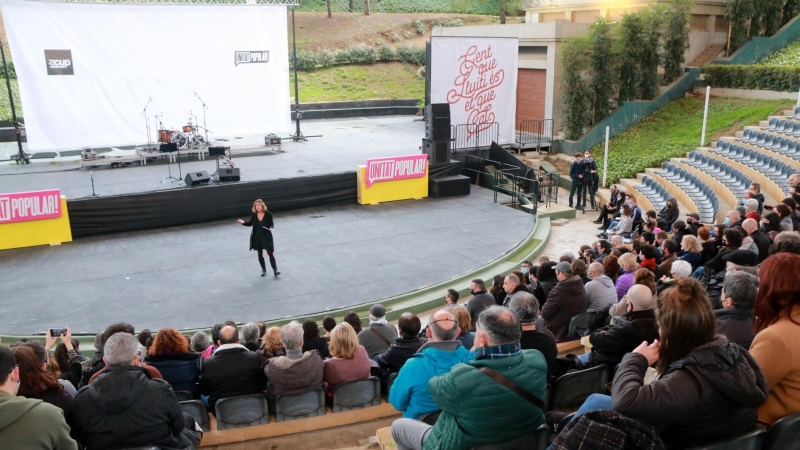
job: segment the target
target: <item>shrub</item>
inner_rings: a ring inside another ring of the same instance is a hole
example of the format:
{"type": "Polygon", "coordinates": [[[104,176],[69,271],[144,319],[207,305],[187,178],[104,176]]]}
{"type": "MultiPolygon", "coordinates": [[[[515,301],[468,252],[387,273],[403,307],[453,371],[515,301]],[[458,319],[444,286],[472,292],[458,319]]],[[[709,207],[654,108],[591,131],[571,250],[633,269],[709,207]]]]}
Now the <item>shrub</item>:
{"type": "Polygon", "coordinates": [[[424,22],[417,20],[419,21],[416,21],[414,26],[417,34],[419,35],[423,35],[425,34],[426,28],[424,22]]]}
{"type": "Polygon", "coordinates": [[[463,26],[463,22],[459,19],[454,19],[456,20],[441,21],[437,22],[434,26],[447,27],[459,27],[463,26]]]}
{"type": "Polygon", "coordinates": [[[566,139],[575,140],[580,138],[590,120],[590,110],[592,99],[592,94],[586,82],[583,78],[583,73],[588,67],[587,51],[590,44],[587,36],[572,37],[563,44],[559,56],[562,67],[562,75],[560,79],[562,114],[564,133],[566,139]]]}
{"type": "Polygon", "coordinates": [[[692,0],[671,0],[666,9],[663,59],[664,75],[664,84],[668,84],[679,78],[683,73],[684,59],[685,51],[690,47],[689,38],[689,22],[691,15],[693,4],[692,0]]]}
{"type": "Polygon", "coordinates": [[[384,44],[379,47],[378,52],[378,60],[383,61],[390,61],[397,60],[397,55],[392,47],[386,44],[384,44]]]}
{"type": "Polygon", "coordinates": [[[401,45],[396,48],[396,52],[398,56],[398,59],[410,64],[415,64],[419,66],[424,66],[426,63],[426,52],[424,47],[414,47],[401,45]]]}
{"type": "Polygon", "coordinates": [[[800,67],[757,65],[707,65],[702,69],[706,76],[706,80],[712,87],[747,89],[768,90],[790,92],[800,90],[800,67]]]}
{"type": "MultiPolygon", "coordinates": [[[[9,78],[13,79],[17,78],[15,70],[14,63],[11,61],[7,61],[7,69],[9,74],[9,78]]],[[[5,73],[2,68],[2,66],[0,66],[0,79],[5,79],[5,73]]]]}

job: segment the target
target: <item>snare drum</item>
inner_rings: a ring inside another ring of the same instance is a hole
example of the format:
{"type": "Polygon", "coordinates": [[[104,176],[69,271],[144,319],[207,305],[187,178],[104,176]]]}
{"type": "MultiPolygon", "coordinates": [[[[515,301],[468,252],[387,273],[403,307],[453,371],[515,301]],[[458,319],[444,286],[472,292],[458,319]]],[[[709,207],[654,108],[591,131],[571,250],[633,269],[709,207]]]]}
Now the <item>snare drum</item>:
{"type": "Polygon", "coordinates": [[[185,133],[189,133],[193,131],[194,129],[194,128],[191,124],[187,124],[182,127],[182,131],[185,133]]]}
{"type": "Polygon", "coordinates": [[[168,130],[158,130],[158,142],[170,143],[172,139],[172,131],[168,130]]]}

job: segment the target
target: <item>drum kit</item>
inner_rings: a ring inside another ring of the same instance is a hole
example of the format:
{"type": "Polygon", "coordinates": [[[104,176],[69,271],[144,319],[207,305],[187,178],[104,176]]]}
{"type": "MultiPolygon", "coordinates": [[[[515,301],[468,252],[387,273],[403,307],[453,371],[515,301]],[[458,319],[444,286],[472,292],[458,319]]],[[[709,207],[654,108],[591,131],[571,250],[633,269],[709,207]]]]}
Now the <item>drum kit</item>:
{"type": "Polygon", "coordinates": [[[198,125],[195,117],[194,124],[191,117],[190,117],[187,124],[182,126],[181,130],[172,130],[164,129],[163,125],[157,130],[158,140],[159,143],[175,143],[180,151],[187,148],[192,149],[197,149],[209,146],[200,130],[205,130],[205,128],[198,125]]]}

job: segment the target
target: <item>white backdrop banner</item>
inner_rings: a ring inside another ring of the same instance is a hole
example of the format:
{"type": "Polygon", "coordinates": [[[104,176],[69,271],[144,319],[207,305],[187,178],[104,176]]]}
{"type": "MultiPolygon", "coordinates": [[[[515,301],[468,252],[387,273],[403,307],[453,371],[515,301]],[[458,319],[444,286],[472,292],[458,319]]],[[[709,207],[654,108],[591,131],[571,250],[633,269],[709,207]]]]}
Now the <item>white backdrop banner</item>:
{"type": "Polygon", "coordinates": [[[450,103],[452,125],[470,124],[467,138],[459,137],[459,141],[472,142],[486,142],[480,135],[491,132],[489,124],[495,122],[499,124],[499,145],[515,142],[515,120],[518,55],[518,38],[438,37],[432,37],[431,42],[431,103],[450,103]]]}
{"type": "Polygon", "coordinates": [[[198,96],[205,102],[209,138],[291,130],[286,6],[263,6],[82,4],[19,0],[0,0],[0,5],[18,78],[30,150],[45,150],[137,144],[147,142],[143,109],[150,99],[149,114],[152,140],[156,142],[155,115],[159,117],[167,129],[180,129],[194,114],[202,126],[203,108],[198,96]]]}

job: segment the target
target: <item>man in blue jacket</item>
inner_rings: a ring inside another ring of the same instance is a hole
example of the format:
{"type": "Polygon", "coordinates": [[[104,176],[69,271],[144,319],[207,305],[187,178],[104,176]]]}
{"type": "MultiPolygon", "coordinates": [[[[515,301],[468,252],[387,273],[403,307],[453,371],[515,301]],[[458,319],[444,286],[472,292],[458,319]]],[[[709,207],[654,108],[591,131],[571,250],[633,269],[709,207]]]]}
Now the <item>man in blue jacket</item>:
{"type": "Polygon", "coordinates": [[[404,418],[418,419],[421,415],[437,411],[441,408],[433,401],[428,388],[428,381],[435,376],[449,372],[451,367],[459,363],[465,363],[473,358],[471,352],[462,346],[457,339],[459,331],[457,320],[449,311],[441,310],[433,314],[426,332],[430,342],[422,345],[417,353],[407,361],[401,369],[391,388],[389,400],[398,411],[402,411],[404,418]]]}
{"type": "Polygon", "coordinates": [[[569,206],[573,207],[573,196],[577,191],[578,197],[578,201],[576,208],[581,208],[581,202],[583,190],[582,190],[584,182],[585,163],[580,153],[575,153],[575,160],[571,163],[570,168],[571,187],[569,197],[569,206]]]}

